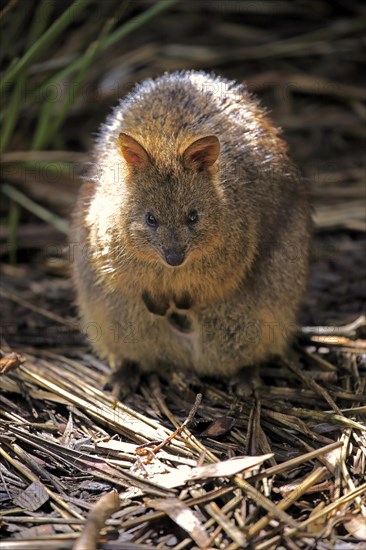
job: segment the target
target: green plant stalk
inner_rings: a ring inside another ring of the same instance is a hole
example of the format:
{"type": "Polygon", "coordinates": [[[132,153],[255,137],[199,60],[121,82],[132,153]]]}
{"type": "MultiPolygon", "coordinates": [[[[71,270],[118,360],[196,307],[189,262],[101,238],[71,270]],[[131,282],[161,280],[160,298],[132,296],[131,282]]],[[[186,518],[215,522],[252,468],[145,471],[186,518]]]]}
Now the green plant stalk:
{"type": "Polygon", "coordinates": [[[17,122],[21,104],[22,102],[22,97],[24,89],[24,86],[26,79],[25,75],[21,75],[16,84],[13,92],[11,96],[10,102],[3,127],[0,133],[0,152],[3,153],[6,149],[11,138],[12,134],[17,122]]]}
{"type": "MultiPolygon", "coordinates": [[[[73,98],[76,98],[82,84],[85,80],[89,68],[98,54],[110,30],[115,23],[114,18],[108,19],[103,27],[98,39],[89,46],[81,60],[80,72],[74,83],[73,90],[73,98]]],[[[49,132],[50,142],[59,129],[72,105],[72,101],[66,96],[62,106],[55,120],[52,128],[49,132]]]]}
{"type": "Polygon", "coordinates": [[[68,225],[66,221],[35,202],[14,187],[8,184],[3,184],[1,187],[1,192],[6,196],[47,223],[48,223],[64,234],[68,234],[68,225]]]}
{"type": "MultiPolygon", "coordinates": [[[[178,1],[176,0],[160,0],[159,2],[142,13],[128,21],[102,42],[98,51],[102,53],[109,47],[158,15],[178,1]]],[[[41,96],[46,93],[49,86],[64,79],[73,72],[81,68],[84,62],[84,56],[82,56],[50,78],[40,86],[32,93],[23,99],[22,106],[24,106],[31,102],[37,95],[41,96]]],[[[4,151],[11,136],[12,131],[16,124],[16,120],[6,121],[6,134],[3,140],[4,144],[1,150],[4,151]]],[[[15,77],[13,73],[17,74],[19,63],[12,64],[9,70],[11,79],[15,77]]],[[[17,119],[20,106],[20,102],[17,107],[14,100],[12,117],[17,119]]],[[[4,85],[9,84],[9,75],[4,77],[4,85]]],[[[83,2],[88,2],[91,0],[83,0],[83,2]]],[[[56,23],[65,15],[63,14],[56,23]]],[[[57,122],[56,129],[60,126],[57,122]]],[[[51,31],[55,24],[47,32],[51,31]]],[[[33,60],[33,58],[27,65],[33,60]]]]}
{"type": "MultiPolygon", "coordinates": [[[[4,23],[1,20],[2,26],[2,31],[1,36],[2,48],[4,52],[6,51],[9,57],[13,58],[10,66],[14,65],[18,62],[20,53],[21,42],[14,40],[14,37],[19,36],[19,30],[28,14],[27,13],[27,9],[18,9],[11,13],[10,17],[5,18],[4,23]],[[6,31],[4,29],[6,23],[6,31]]],[[[2,2],[1,5],[5,4],[5,2],[2,2]]]]}
{"type": "MultiPolygon", "coordinates": [[[[11,97],[10,104],[0,138],[0,153],[5,151],[10,140],[14,129],[18,120],[19,114],[22,104],[22,96],[25,89],[26,79],[26,70],[18,79],[11,97]]],[[[29,49],[42,33],[48,22],[53,5],[49,0],[43,0],[39,5],[34,18],[33,19],[31,29],[27,38],[26,45],[26,49],[29,49]]]]}
{"type": "Polygon", "coordinates": [[[48,140],[50,123],[52,116],[53,109],[55,108],[55,102],[51,99],[52,92],[50,92],[45,100],[44,105],[41,112],[39,117],[37,126],[32,142],[30,149],[33,150],[41,150],[46,144],[48,140]]]}
{"type": "Polygon", "coordinates": [[[16,64],[8,69],[3,78],[3,82],[6,87],[28,68],[49,45],[53,41],[59,36],[62,32],[88,4],[91,0],[75,0],[73,4],[65,10],[62,14],[51,26],[28,50],[16,64]]]}
{"type": "Polygon", "coordinates": [[[155,17],[166,10],[179,0],[161,0],[142,13],[132,18],[119,28],[114,31],[106,42],[104,50],[106,49],[114,44],[155,17]]]}
{"type": "Polygon", "coordinates": [[[54,6],[54,4],[48,0],[42,0],[39,4],[32,22],[32,26],[27,39],[27,49],[31,48],[31,47],[42,34],[47,26],[50,17],[54,6]]]}
{"type": "MultiPolygon", "coordinates": [[[[179,0],[160,0],[159,2],[147,10],[128,21],[118,29],[115,30],[105,42],[101,48],[100,53],[103,53],[106,49],[114,44],[119,40],[123,38],[164,11],[179,0]]],[[[31,93],[24,104],[27,104],[33,100],[36,94],[42,95],[50,85],[63,80],[75,71],[80,69],[80,65],[82,64],[82,56],[76,59],[66,67],[45,81],[32,95],[31,93]]]]}

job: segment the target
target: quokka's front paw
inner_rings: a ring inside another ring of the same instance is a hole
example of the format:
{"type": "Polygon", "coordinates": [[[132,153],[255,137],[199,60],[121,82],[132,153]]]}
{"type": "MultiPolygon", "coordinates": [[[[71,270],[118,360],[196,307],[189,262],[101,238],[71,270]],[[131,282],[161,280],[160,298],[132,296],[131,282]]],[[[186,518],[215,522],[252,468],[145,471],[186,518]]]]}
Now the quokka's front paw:
{"type": "Polygon", "coordinates": [[[162,295],[158,296],[153,296],[147,291],[142,292],[142,299],[145,305],[150,312],[156,315],[163,316],[167,313],[169,306],[169,301],[166,297],[162,295]]]}
{"type": "Polygon", "coordinates": [[[177,309],[188,310],[192,308],[193,304],[192,299],[188,292],[184,292],[184,293],[178,296],[174,296],[174,302],[176,306],[177,309]]]}
{"type": "Polygon", "coordinates": [[[187,315],[183,314],[173,311],[167,317],[168,322],[173,328],[179,332],[184,333],[189,333],[193,331],[192,320],[187,315]]]}

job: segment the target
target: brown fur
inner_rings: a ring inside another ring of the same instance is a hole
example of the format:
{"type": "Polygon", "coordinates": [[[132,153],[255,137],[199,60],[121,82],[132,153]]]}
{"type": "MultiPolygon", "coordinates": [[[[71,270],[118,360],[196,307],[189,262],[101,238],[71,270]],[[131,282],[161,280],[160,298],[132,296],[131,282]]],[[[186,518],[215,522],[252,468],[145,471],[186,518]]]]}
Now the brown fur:
{"type": "Polygon", "coordinates": [[[243,86],[194,71],[170,74],[141,84],[115,110],[103,127],[94,152],[98,174],[83,186],[75,210],[72,237],[76,254],[73,271],[83,323],[97,323],[101,334],[93,345],[98,354],[120,364],[125,359],[137,361],[145,371],[167,364],[196,369],[199,373],[232,375],[243,366],[263,361],[274,354],[283,353],[295,329],[296,315],[306,283],[310,226],[308,205],[305,190],[287,156],[285,145],[264,112],[243,86]],[[172,251],[184,256],[183,264],[174,267],[167,264],[167,253],[172,251]],[[144,218],[151,211],[160,225],[155,228],[149,227],[144,218]],[[187,216],[194,209],[200,217],[194,225],[188,225],[187,216]],[[188,327],[181,331],[173,325],[177,319],[188,327]]]}

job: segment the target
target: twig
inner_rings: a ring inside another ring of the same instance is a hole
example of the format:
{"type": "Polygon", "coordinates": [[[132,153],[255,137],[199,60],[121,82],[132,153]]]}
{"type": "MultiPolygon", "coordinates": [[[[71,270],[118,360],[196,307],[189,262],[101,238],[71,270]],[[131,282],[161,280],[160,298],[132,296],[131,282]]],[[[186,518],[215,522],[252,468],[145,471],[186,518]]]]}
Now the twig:
{"type": "Polygon", "coordinates": [[[0,19],[2,19],[10,10],[14,8],[14,7],[18,1],[19,0],[9,0],[8,4],[0,11],[0,19]]]}
{"type": "MultiPolygon", "coordinates": [[[[277,508],[281,510],[285,510],[291,505],[299,499],[306,491],[322,478],[327,471],[326,467],[319,467],[313,472],[286,497],[277,504],[277,508]]],[[[273,518],[271,514],[267,514],[267,515],[259,520],[253,525],[249,527],[248,533],[248,537],[252,538],[263,529],[264,529],[273,518]]]]}
{"type": "Polygon", "coordinates": [[[89,161],[89,156],[85,154],[71,151],[16,151],[3,153],[0,157],[0,161],[3,163],[26,162],[34,161],[41,162],[43,161],[48,162],[52,161],[67,162],[76,162],[80,163],[89,161]]]}
{"type": "Polygon", "coordinates": [[[4,297],[34,312],[62,325],[66,326],[72,331],[79,331],[75,323],[74,324],[66,321],[60,316],[42,308],[36,306],[32,303],[13,292],[9,290],[4,288],[0,288],[0,296],[4,297]]]}
{"type": "Polygon", "coordinates": [[[310,376],[306,376],[297,365],[296,365],[291,361],[283,360],[284,364],[293,372],[308,386],[312,389],[319,395],[325,399],[325,400],[330,406],[338,415],[343,416],[341,411],[327,391],[314,381],[310,376]]]}
{"type": "Polygon", "coordinates": [[[145,452],[148,445],[151,445],[151,443],[142,445],[136,448],[136,454],[147,454],[150,452],[156,454],[160,451],[167,445],[175,438],[181,434],[186,426],[191,422],[197,412],[201,402],[202,398],[202,394],[197,394],[195,402],[191,410],[188,415],[187,419],[184,421],[182,425],[177,427],[175,431],[169,435],[166,439],[150,450],[152,451],[145,452]]]}
{"type": "Polygon", "coordinates": [[[113,491],[102,496],[96,503],[90,511],[87,518],[86,524],[79,538],[75,543],[72,550],[97,550],[99,534],[106,521],[114,512],[118,511],[120,504],[119,496],[117,491],[113,491]]]}
{"type": "Polygon", "coordinates": [[[340,326],[306,326],[301,328],[302,333],[311,335],[316,336],[343,336],[351,338],[357,336],[357,330],[362,327],[366,327],[366,315],[360,315],[357,319],[350,323],[346,325],[340,326]]]}

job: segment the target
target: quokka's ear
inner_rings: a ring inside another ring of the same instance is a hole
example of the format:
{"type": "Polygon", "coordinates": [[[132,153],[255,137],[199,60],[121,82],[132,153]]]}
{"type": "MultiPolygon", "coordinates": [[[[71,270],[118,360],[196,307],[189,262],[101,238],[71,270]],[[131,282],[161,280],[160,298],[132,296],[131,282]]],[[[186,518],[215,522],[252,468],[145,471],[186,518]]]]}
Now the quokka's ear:
{"type": "Polygon", "coordinates": [[[150,158],[147,152],[144,148],[140,143],[130,136],[122,132],[120,133],[118,138],[119,142],[120,150],[127,163],[129,167],[136,167],[143,168],[150,162],[150,158]]]}
{"type": "Polygon", "coordinates": [[[219,156],[220,150],[220,143],[217,137],[213,135],[209,135],[196,140],[187,147],[183,153],[182,159],[185,167],[194,169],[207,168],[213,165],[219,156]]]}

